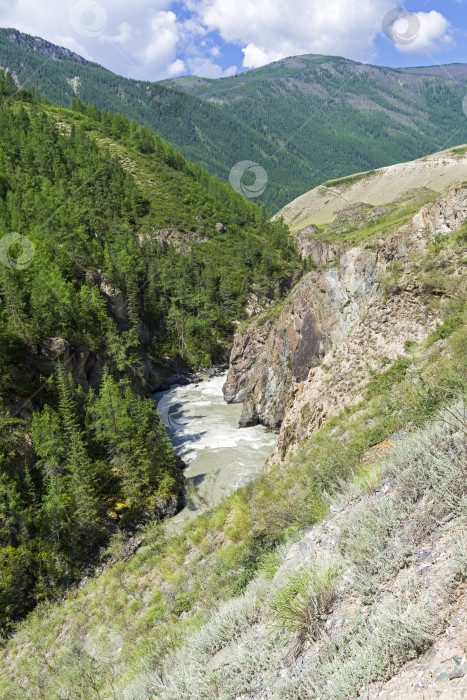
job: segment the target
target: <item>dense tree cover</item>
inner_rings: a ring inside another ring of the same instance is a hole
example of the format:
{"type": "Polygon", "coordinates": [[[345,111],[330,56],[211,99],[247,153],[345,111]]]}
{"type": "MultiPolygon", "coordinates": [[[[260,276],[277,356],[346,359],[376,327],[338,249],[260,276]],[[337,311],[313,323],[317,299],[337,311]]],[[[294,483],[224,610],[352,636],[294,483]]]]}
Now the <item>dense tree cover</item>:
{"type": "Polygon", "coordinates": [[[6,629],[43,597],[64,588],[93,562],[116,525],[129,529],[143,517],[156,516],[164,499],[177,498],[182,477],[151,398],[143,398],[148,388],[142,364],[161,364],[167,354],[190,366],[208,365],[224,357],[236,320],[245,316],[244,306],[253,289],[260,296],[278,297],[301,265],[285,226],[270,223],[265,210],[252,204],[176,152],[147,129],[123,118],[75,103],[76,113],[42,104],[33,91],[17,90],[11,75],[0,72],[0,502],[0,616],[6,629]],[[160,230],[175,233],[177,245],[159,243],[160,230]],[[117,293],[125,299],[119,315],[111,302],[117,293]],[[31,253],[26,264],[18,266],[26,252],[31,253]],[[8,243],[11,232],[23,237],[8,243]]]}
{"type": "Polygon", "coordinates": [[[202,165],[226,181],[232,166],[241,160],[255,161],[265,168],[268,175],[268,185],[261,199],[272,211],[276,211],[300,194],[327,180],[423,156],[467,141],[467,125],[461,104],[467,89],[465,72],[435,67],[425,72],[415,69],[398,70],[360,64],[337,57],[313,56],[294,58],[229,78],[211,80],[189,77],[156,83],[126,79],[55,46],[12,30],[0,30],[0,64],[14,69],[22,86],[34,86],[48,98],[66,107],[76,95],[84,102],[112,112],[120,112],[152,129],[183,153],[185,157],[202,165]]]}
{"type": "MultiPolygon", "coordinates": [[[[185,78],[165,81],[165,85],[177,87],[186,93],[217,102],[226,113],[246,122],[259,133],[277,143],[281,157],[285,141],[287,155],[308,163],[308,176],[316,186],[325,180],[413,159],[467,141],[467,122],[461,105],[467,88],[466,69],[455,72],[434,66],[430,75],[409,69],[400,70],[360,64],[338,57],[318,56],[304,56],[277,63],[234,77],[215,80],[190,80],[185,78]]],[[[286,192],[287,183],[282,177],[277,201],[281,202],[286,192]]]]}

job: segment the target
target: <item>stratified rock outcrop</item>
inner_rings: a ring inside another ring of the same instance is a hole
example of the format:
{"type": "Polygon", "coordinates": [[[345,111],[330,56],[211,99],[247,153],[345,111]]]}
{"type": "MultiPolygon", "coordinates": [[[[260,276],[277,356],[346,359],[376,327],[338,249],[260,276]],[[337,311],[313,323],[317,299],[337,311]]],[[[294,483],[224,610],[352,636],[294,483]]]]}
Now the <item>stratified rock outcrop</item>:
{"type": "Polygon", "coordinates": [[[236,335],[225,391],[228,401],[245,401],[240,425],[263,424],[281,430],[273,460],[281,459],[288,451],[314,432],[327,417],[362,399],[361,390],[369,381],[372,371],[381,369],[381,360],[393,361],[405,353],[406,342],[421,341],[435,327],[438,320],[416,278],[418,266],[412,254],[423,254],[430,242],[459,228],[467,218],[467,188],[459,187],[419,211],[407,225],[372,244],[353,248],[344,253],[333,267],[308,273],[292,292],[274,321],[261,316],[236,335]],[[381,287],[381,280],[394,260],[401,265],[398,287],[388,293],[381,287]]]}
{"type": "Polygon", "coordinates": [[[267,322],[261,326],[251,325],[245,333],[237,333],[235,337],[230,359],[230,370],[225,384],[223,389],[225,400],[229,403],[240,403],[244,401],[247,395],[247,384],[254,366],[255,359],[263,348],[271,328],[271,322],[267,322]]]}
{"type": "Polygon", "coordinates": [[[344,246],[338,243],[329,243],[312,237],[317,234],[318,230],[317,226],[312,225],[306,227],[295,234],[294,235],[297,247],[303,259],[310,258],[317,267],[333,262],[339,258],[344,253],[344,246]]]}

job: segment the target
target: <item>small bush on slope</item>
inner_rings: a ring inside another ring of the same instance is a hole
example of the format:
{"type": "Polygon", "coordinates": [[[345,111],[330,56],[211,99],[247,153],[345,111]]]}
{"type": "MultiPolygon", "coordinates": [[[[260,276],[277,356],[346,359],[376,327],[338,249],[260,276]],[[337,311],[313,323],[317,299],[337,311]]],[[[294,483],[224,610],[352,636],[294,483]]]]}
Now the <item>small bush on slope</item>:
{"type": "Polygon", "coordinates": [[[270,601],[271,613],[274,621],[273,627],[288,640],[292,635],[292,645],[288,654],[288,660],[295,659],[301,652],[306,641],[310,639],[316,639],[335,599],[335,592],[336,580],[338,572],[336,567],[325,564],[321,566],[315,565],[309,568],[302,568],[297,572],[288,575],[287,583],[277,591],[273,593],[270,601]]]}

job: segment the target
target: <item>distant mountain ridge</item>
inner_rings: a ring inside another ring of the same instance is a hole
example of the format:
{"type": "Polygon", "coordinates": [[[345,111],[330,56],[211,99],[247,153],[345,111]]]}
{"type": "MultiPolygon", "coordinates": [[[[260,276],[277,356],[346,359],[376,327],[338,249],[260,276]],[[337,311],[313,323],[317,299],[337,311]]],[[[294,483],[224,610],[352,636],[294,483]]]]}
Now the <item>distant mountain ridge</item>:
{"type": "Polygon", "coordinates": [[[157,132],[186,157],[227,181],[232,167],[241,160],[254,161],[266,170],[268,183],[261,200],[274,213],[295,198],[326,180],[414,159],[467,141],[467,120],[461,106],[467,90],[467,66],[462,64],[449,66],[396,69],[361,64],[343,58],[314,55],[292,57],[233,77],[214,80],[190,76],[162,82],[139,81],[118,76],[68,50],[11,29],[0,29],[0,65],[13,71],[21,85],[34,87],[48,99],[67,107],[74,97],[108,111],[120,112],[157,132]]]}
{"type": "Polygon", "coordinates": [[[98,65],[80,56],[80,55],[64,47],[58,46],[40,37],[31,37],[16,30],[11,30],[7,29],[1,31],[8,33],[8,39],[18,46],[24,46],[29,51],[35,51],[55,60],[59,60],[62,58],[71,59],[83,65],[98,65]]]}

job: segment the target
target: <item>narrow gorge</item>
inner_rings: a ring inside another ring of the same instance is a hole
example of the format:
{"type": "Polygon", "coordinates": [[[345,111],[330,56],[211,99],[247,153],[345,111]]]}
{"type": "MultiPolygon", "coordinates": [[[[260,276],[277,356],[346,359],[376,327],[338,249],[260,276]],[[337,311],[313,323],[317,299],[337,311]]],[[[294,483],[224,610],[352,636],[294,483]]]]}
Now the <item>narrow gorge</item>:
{"type": "MultiPolygon", "coordinates": [[[[448,293],[442,289],[429,289],[424,274],[430,247],[461,228],[467,219],[467,189],[459,186],[432,203],[425,205],[404,225],[384,238],[375,234],[362,245],[339,251],[336,245],[308,237],[307,254],[318,268],[306,275],[279,308],[264,313],[236,333],[224,395],[228,402],[244,402],[240,425],[262,424],[280,431],[278,443],[272,461],[283,459],[289,449],[295,449],[329,417],[362,400],[364,389],[373,374],[406,356],[407,347],[426,338],[442,319],[430,303],[430,297],[448,293]]],[[[466,274],[460,253],[447,251],[428,263],[432,271],[437,270],[440,275],[447,269],[454,280],[466,274]]],[[[409,205],[424,197],[423,192],[413,192],[405,198],[409,205]]],[[[340,220],[351,221],[356,208],[350,208],[340,220]]]]}

